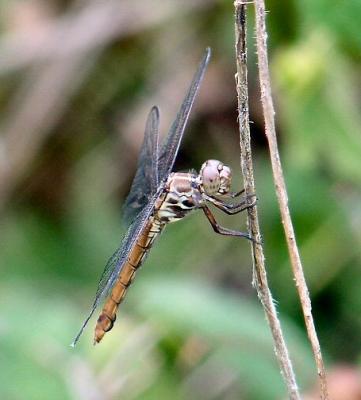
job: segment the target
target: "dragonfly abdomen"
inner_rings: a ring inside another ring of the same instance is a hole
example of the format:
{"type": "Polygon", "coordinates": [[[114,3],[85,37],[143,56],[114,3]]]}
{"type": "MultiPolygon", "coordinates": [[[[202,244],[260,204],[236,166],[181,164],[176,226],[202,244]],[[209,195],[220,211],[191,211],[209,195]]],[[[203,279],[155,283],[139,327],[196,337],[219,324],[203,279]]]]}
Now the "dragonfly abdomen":
{"type": "Polygon", "coordinates": [[[193,210],[199,207],[202,200],[201,195],[195,183],[196,175],[189,173],[172,173],[168,180],[165,189],[156,202],[153,216],[152,216],[135,243],[125,263],[122,267],[119,275],[97,321],[95,331],[94,342],[98,344],[105,334],[105,333],[111,330],[115,321],[117,310],[134,278],[137,270],[141,265],[146,255],[150,249],[155,239],[163,229],[167,223],[178,221],[187,215],[193,210]]]}
{"type": "Polygon", "coordinates": [[[96,325],[94,337],[94,343],[99,343],[105,334],[107,332],[111,330],[116,319],[116,315],[118,307],[125,297],[126,293],[134,278],[137,270],[141,266],[144,259],[151,247],[155,239],[160,233],[165,225],[153,217],[146,226],[130,252],[127,260],[123,266],[116,282],[114,285],[110,295],[105,303],[96,325]]]}

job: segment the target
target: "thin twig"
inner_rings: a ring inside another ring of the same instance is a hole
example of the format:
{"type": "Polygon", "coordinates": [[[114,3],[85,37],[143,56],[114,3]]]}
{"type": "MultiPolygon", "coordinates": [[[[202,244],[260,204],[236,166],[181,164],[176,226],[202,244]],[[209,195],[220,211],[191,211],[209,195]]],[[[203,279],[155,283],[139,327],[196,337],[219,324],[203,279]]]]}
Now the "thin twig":
{"type": "Polygon", "coordinates": [[[296,285],[300,299],[305,321],[307,331],[314,355],[318,372],[322,399],[328,399],[328,392],[325,371],[320,346],[313,319],[311,309],[311,303],[307,286],[304,275],[288,205],[288,200],[286,187],[279,155],[275,128],[273,100],[272,99],[268,64],[267,47],[267,35],[265,23],[265,6],[263,0],[255,0],[256,14],[256,32],[259,74],[261,90],[261,98],[265,123],[265,130],[268,141],[274,181],[277,196],[283,225],[290,258],[296,285]]]}
{"type": "MultiPolygon", "coordinates": [[[[261,242],[261,237],[257,211],[257,206],[248,209],[248,225],[252,235],[257,241],[252,246],[254,267],[253,272],[253,284],[264,308],[267,320],[271,330],[274,342],[275,353],[279,363],[282,375],[285,381],[290,399],[300,399],[295,376],[283,335],[280,323],[268,284],[263,249],[261,242]]],[[[238,106],[238,112],[240,139],[241,155],[241,166],[244,182],[246,194],[250,194],[255,193],[255,189],[250,139],[248,101],[247,62],[246,39],[246,6],[243,2],[235,1],[235,20],[237,75],[236,75],[238,106]]]]}

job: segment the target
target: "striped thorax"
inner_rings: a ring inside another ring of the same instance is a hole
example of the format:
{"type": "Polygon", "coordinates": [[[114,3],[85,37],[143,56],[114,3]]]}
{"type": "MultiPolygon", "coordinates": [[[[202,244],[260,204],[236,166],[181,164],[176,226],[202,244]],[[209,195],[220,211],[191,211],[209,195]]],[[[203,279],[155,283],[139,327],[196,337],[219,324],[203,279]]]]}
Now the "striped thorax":
{"type": "Polygon", "coordinates": [[[159,209],[155,213],[155,218],[164,224],[177,221],[183,218],[193,210],[200,207],[202,201],[202,197],[197,185],[197,175],[190,173],[171,173],[168,179],[165,187],[166,195],[164,200],[159,209]]]}

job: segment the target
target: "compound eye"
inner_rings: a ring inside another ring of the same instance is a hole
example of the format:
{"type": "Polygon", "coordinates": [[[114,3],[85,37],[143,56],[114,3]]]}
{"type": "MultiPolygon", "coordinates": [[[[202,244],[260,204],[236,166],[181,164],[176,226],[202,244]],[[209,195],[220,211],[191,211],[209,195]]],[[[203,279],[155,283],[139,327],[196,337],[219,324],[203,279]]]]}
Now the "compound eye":
{"type": "Polygon", "coordinates": [[[203,177],[206,182],[210,184],[212,184],[219,179],[219,175],[218,172],[211,168],[205,168],[203,175],[203,177]]]}
{"type": "Polygon", "coordinates": [[[221,183],[220,188],[220,193],[225,194],[229,192],[231,184],[231,171],[229,167],[225,166],[224,166],[220,174],[221,183]]]}
{"type": "Polygon", "coordinates": [[[223,166],[220,176],[225,178],[228,179],[231,175],[231,171],[229,167],[225,166],[223,166]]]}
{"type": "Polygon", "coordinates": [[[217,169],[210,166],[207,166],[203,169],[202,174],[202,180],[205,191],[211,194],[215,193],[218,191],[220,184],[220,178],[219,173],[217,169]]]}

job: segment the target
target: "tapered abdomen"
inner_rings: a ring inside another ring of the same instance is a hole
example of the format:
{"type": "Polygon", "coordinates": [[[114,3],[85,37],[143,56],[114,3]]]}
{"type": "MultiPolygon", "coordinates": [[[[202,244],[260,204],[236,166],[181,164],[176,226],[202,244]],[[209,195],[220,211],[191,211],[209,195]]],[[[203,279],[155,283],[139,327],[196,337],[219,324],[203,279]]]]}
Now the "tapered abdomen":
{"type": "Polygon", "coordinates": [[[128,289],[134,278],[136,271],[141,265],[145,256],[150,249],[155,239],[168,223],[178,221],[187,215],[195,208],[199,208],[200,204],[201,194],[192,184],[196,177],[189,173],[172,173],[169,177],[163,194],[156,201],[154,214],[146,225],[130,252],[127,260],[123,266],[117,280],[112,289],[111,293],[106,301],[98,320],[95,328],[94,343],[99,343],[102,339],[106,332],[112,329],[116,316],[117,309],[124,298],[128,289]]]}
{"type": "Polygon", "coordinates": [[[111,330],[115,321],[118,307],[124,298],[129,287],[133,280],[137,270],[141,265],[147,252],[149,251],[156,237],[160,233],[164,226],[157,221],[152,219],[145,227],[129,254],[128,258],[123,267],[115,284],[112,289],[111,293],[106,301],[98,320],[95,329],[94,340],[94,344],[99,343],[105,334],[107,332],[111,330]]]}

